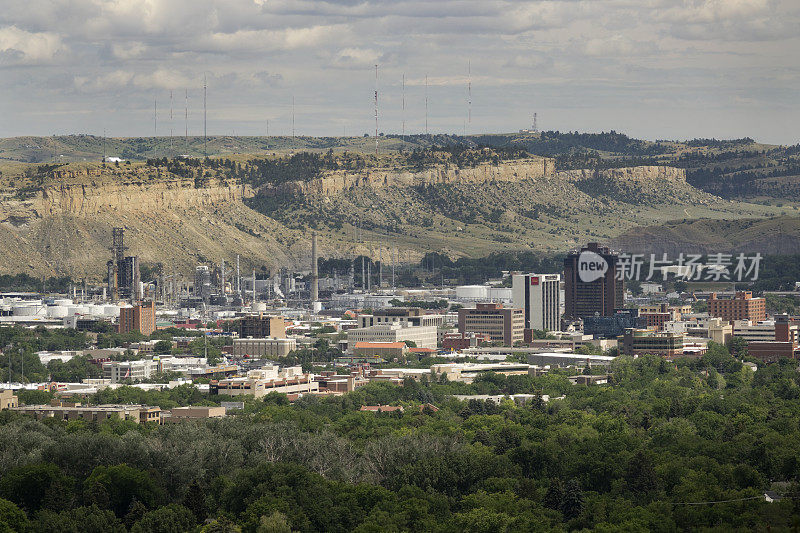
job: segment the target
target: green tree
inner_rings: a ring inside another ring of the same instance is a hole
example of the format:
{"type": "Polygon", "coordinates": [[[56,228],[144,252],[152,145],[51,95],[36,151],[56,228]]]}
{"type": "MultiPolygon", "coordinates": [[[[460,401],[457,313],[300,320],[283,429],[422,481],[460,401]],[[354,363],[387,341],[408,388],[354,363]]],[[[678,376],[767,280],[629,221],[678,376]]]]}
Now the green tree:
{"type": "Polygon", "coordinates": [[[118,517],[124,516],[128,511],[134,499],[151,509],[157,506],[164,498],[164,493],[147,472],[129,466],[125,464],[110,466],[97,466],[84,482],[85,492],[90,495],[90,500],[95,500],[99,506],[107,505],[118,517]]]}
{"type": "Polygon", "coordinates": [[[155,343],[153,350],[157,354],[169,354],[172,349],[172,342],[168,340],[160,340],[155,343]]]}
{"type": "Polygon", "coordinates": [[[566,485],[564,492],[564,496],[561,509],[566,519],[572,519],[577,517],[582,513],[584,506],[584,497],[578,480],[572,478],[566,485]]]}
{"type": "Polygon", "coordinates": [[[261,516],[256,532],[259,533],[291,533],[291,528],[285,516],[280,512],[276,510],[270,516],[261,516]]]}
{"type": "Polygon", "coordinates": [[[28,520],[26,514],[15,504],[8,500],[0,499],[0,531],[17,532],[26,530],[28,525],[28,520]]]}
{"type": "Polygon", "coordinates": [[[131,533],[181,533],[192,530],[196,525],[196,519],[190,510],[183,506],[174,503],[148,512],[130,529],[131,533]]]}
{"type": "Polygon", "coordinates": [[[43,507],[54,509],[69,507],[71,503],[74,480],[63,473],[56,465],[49,463],[39,463],[18,467],[8,472],[0,481],[0,496],[14,502],[31,515],[43,507]]]}

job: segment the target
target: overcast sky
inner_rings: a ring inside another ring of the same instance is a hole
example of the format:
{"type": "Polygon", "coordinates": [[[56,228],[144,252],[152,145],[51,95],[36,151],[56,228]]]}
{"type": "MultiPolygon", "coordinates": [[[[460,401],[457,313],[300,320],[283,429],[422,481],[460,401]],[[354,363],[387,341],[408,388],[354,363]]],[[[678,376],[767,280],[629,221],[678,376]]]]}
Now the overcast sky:
{"type": "Polygon", "coordinates": [[[765,142],[792,144],[800,142],[800,0],[332,0],[6,0],[0,10],[0,136],[107,132],[114,136],[154,135],[153,106],[157,100],[157,134],[170,135],[170,89],[174,95],[172,128],[177,135],[184,131],[184,95],[189,89],[189,134],[202,134],[202,83],[208,77],[208,134],[264,135],[268,122],[270,135],[291,134],[293,96],[297,135],[360,135],[374,130],[373,94],[378,63],[380,132],[399,133],[402,127],[402,78],[405,73],[405,128],[408,133],[425,132],[425,76],[428,80],[428,127],[430,132],[507,132],[530,126],[532,113],[537,112],[541,130],[617,131],[648,139],[723,138],[750,136],[765,142]],[[468,122],[468,69],[471,73],[472,121],[468,122]]]}

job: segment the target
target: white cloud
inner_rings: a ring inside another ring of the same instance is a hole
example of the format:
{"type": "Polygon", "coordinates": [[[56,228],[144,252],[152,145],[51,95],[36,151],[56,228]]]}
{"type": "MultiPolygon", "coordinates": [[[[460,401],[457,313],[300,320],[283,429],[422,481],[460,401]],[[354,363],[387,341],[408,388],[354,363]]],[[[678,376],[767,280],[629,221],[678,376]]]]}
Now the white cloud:
{"type": "Polygon", "coordinates": [[[49,32],[29,32],[12,25],[0,29],[0,64],[32,65],[33,64],[46,63],[52,60],[58,52],[62,50],[63,44],[60,38],[57,34],[49,32]]]}

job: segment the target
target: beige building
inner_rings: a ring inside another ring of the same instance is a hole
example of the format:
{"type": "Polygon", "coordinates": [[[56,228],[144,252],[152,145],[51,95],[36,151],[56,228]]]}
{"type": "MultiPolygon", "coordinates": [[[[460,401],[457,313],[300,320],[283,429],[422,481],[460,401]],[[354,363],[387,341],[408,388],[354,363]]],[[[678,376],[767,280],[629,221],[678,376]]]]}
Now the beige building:
{"type": "Polygon", "coordinates": [[[66,421],[71,420],[101,421],[114,418],[122,420],[128,420],[138,423],[153,422],[160,423],[161,417],[161,408],[139,405],[110,405],[84,406],[79,403],[66,402],[58,400],[53,400],[50,405],[36,405],[15,407],[11,410],[32,415],[38,420],[45,418],[55,418],[66,421]]]}
{"type": "Polygon", "coordinates": [[[301,394],[319,391],[319,384],[308,374],[303,374],[301,366],[287,367],[280,369],[274,365],[257,370],[250,371],[246,377],[237,377],[221,380],[212,380],[210,384],[210,394],[229,395],[227,396],[251,395],[258,399],[272,392],[276,392],[288,394],[301,394]]]}
{"type": "Polygon", "coordinates": [[[438,330],[437,326],[420,326],[404,327],[399,323],[379,324],[365,328],[356,328],[347,331],[347,350],[352,354],[357,343],[393,343],[407,341],[413,341],[418,348],[437,348],[438,330]]]}
{"type": "Polygon", "coordinates": [[[524,313],[522,309],[516,308],[506,308],[501,304],[492,303],[484,304],[478,303],[475,308],[463,308],[458,310],[458,327],[460,333],[475,333],[488,335],[491,342],[501,342],[505,345],[510,346],[517,342],[522,342],[524,338],[524,313]]]}
{"type": "Polygon", "coordinates": [[[292,351],[296,349],[296,340],[291,338],[247,338],[243,339],[233,339],[233,355],[239,357],[245,356],[257,358],[280,357],[285,357],[292,351]]]}
{"type": "Polygon", "coordinates": [[[181,407],[170,409],[163,414],[163,422],[170,423],[181,422],[191,420],[199,420],[215,418],[222,418],[226,416],[225,407],[197,406],[191,406],[187,407],[181,407]]]}
{"type": "Polygon", "coordinates": [[[10,409],[18,407],[18,398],[11,389],[5,389],[0,392],[0,410],[10,409]]]}
{"type": "Polygon", "coordinates": [[[359,342],[354,345],[353,356],[373,356],[382,358],[386,360],[391,360],[395,358],[403,358],[409,354],[409,347],[403,342],[381,342],[377,343],[363,342],[359,342]]]}

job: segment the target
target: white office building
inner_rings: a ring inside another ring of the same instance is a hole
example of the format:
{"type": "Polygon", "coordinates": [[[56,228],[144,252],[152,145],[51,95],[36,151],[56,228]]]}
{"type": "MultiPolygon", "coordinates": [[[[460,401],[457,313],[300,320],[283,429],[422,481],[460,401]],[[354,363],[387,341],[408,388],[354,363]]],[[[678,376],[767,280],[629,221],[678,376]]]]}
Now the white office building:
{"type": "Polygon", "coordinates": [[[418,348],[437,348],[437,332],[438,328],[435,326],[418,326],[404,327],[399,323],[383,323],[368,327],[351,329],[347,331],[347,342],[348,350],[351,354],[357,342],[400,342],[408,340],[414,342],[418,348]]]}
{"type": "Polygon", "coordinates": [[[561,308],[561,301],[560,286],[561,276],[557,274],[521,274],[513,276],[512,283],[513,306],[524,310],[524,329],[534,329],[546,331],[556,331],[560,330],[561,308]]]}

